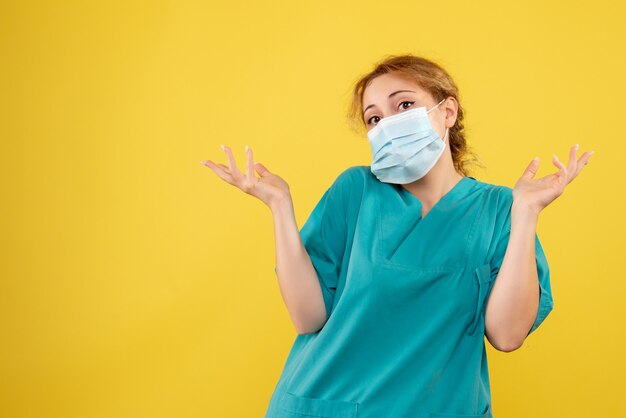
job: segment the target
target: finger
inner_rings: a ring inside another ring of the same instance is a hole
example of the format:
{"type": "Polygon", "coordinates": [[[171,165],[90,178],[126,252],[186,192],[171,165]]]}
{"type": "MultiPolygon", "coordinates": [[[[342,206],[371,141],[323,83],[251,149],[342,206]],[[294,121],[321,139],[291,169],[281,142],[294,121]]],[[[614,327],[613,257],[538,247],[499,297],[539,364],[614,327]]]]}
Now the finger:
{"type": "Polygon", "coordinates": [[[216,164],[210,160],[204,160],[200,162],[203,165],[207,167],[212,168],[212,166],[215,166],[216,164]]]}
{"type": "Polygon", "coordinates": [[[251,183],[252,184],[257,182],[256,178],[254,174],[254,169],[253,154],[251,149],[246,144],[247,160],[246,171],[246,175],[247,181],[251,183]]]}
{"type": "Polygon", "coordinates": [[[522,178],[529,180],[533,178],[536,174],[539,166],[539,157],[535,157],[527,166],[523,174],[522,173],[522,178]]]}
{"type": "Polygon", "coordinates": [[[567,169],[558,158],[556,155],[553,155],[553,161],[554,165],[558,167],[559,169],[558,175],[566,180],[566,184],[569,182],[567,169]]]}
{"type": "Polygon", "coordinates": [[[221,145],[222,148],[227,155],[229,168],[231,175],[233,179],[237,180],[243,176],[243,175],[238,169],[236,165],[234,157],[230,148],[230,147],[223,145],[221,145]]]}
{"type": "Polygon", "coordinates": [[[230,169],[226,165],[219,163],[217,165],[223,168],[226,172],[230,174],[230,169]]]}
{"type": "Polygon", "coordinates": [[[230,170],[226,165],[219,163],[215,163],[210,160],[205,160],[200,163],[210,168],[212,168],[211,165],[214,166],[218,166],[222,168],[226,173],[230,174],[230,170]]]}
{"type": "Polygon", "coordinates": [[[234,180],[230,174],[225,170],[225,166],[222,164],[216,164],[209,160],[207,160],[203,162],[203,164],[210,168],[223,180],[230,184],[234,184],[234,180]]]}
{"type": "Polygon", "coordinates": [[[578,151],[579,145],[580,144],[576,144],[570,148],[570,152],[569,159],[567,167],[569,173],[575,173],[576,165],[576,156],[578,151]]]}
{"type": "Polygon", "coordinates": [[[263,177],[273,174],[261,163],[256,163],[255,166],[256,171],[258,172],[261,177],[263,177]]]}
{"type": "Polygon", "coordinates": [[[578,159],[576,170],[576,176],[583,169],[585,165],[587,165],[589,158],[593,155],[594,151],[588,151],[584,153],[583,154],[579,160],[578,159]]]}

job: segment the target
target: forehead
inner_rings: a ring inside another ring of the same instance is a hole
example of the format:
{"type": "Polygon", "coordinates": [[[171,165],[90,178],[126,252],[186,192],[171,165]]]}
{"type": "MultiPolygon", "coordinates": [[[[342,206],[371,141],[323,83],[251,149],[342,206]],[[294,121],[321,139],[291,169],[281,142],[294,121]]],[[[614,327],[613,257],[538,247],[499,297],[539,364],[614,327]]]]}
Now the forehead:
{"type": "Polygon", "coordinates": [[[420,87],[416,82],[408,76],[403,73],[391,73],[383,74],[373,79],[364,90],[363,95],[363,109],[371,104],[381,105],[387,102],[389,94],[399,90],[411,90],[416,93],[407,93],[412,95],[416,95],[421,98],[426,99],[428,92],[420,87]]]}

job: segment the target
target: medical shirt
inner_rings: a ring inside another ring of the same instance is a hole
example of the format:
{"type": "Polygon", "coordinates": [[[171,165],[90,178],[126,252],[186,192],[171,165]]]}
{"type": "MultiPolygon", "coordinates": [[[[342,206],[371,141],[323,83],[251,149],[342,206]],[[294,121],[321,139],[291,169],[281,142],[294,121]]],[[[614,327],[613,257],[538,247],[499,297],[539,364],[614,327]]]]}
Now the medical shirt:
{"type": "MultiPolygon", "coordinates": [[[[505,254],[511,229],[512,188],[482,182],[472,177],[464,177],[432,207],[423,219],[420,201],[401,185],[381,182],[371,172],[369,166],[352,166],[340,173],[318,202],[300,231],[301,238],[315,268],[321,286],[328,319],[319,331],[297,335],[270,400],[265,418],[325,417],[330,418],[432,418],[493,417],[484,333],[484,315],[487,301],[505,254]]],[[[529,334],[543,322],[553,307],[548,264],[537,235],[534,237],[540,299],[538,312],[529,334]]]]}

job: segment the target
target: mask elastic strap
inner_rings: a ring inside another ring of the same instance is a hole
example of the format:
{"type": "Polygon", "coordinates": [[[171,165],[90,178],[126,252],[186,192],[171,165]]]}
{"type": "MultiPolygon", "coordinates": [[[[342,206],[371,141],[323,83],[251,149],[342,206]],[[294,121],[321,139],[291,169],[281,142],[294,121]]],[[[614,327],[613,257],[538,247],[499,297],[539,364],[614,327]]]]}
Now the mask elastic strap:
{"type": "Polygon", "coordinates": [[[437,107],[443,102],[445,101],[445,98],[441,100],[438,104],[434,106],[425,113],[428,113],[437,107]]]}

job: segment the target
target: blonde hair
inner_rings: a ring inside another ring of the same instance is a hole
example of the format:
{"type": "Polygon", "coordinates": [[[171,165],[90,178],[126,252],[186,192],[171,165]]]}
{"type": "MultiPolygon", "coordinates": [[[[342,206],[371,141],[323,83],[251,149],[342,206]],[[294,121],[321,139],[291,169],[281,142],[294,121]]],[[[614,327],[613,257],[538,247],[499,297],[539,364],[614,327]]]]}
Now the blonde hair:
{"type": "Polygon", "coordinates": [[[467,146],[464,129],[464,110],[460,103],[458,88],[450,75],[439,65],[425,58],[409,54],[405,55],[389,55],[375,65],[374,69],[360,78],[353,87],[352,97],[347,116],[350,124],[357,133],[364,134],[367,129],[367,125],[362,112],[363,101],[363,94],[366,88],[373,79],[383,74],[394,72],[403,73],[432,95],[436,102],[451,96],[455,98],[458,104],[457,117],[455,124],[449,130],[449,142],[451,154],[456,171],[465,177],[470,174],[470,165],[484,166],[480,158],[467,146]]]}

